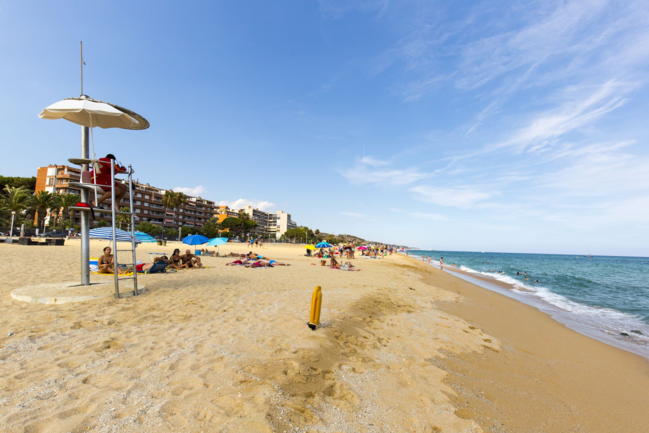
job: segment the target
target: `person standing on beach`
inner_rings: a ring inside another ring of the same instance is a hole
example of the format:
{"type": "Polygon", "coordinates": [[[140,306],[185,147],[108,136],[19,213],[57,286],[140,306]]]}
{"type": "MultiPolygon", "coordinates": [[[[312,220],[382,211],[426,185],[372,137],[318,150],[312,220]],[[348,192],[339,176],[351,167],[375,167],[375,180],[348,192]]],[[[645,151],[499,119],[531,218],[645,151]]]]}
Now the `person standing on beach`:
{"type": "Polygon", "coordinates": [[[440,257],[440,262],[439,260],[440,265],[440,269],[443,270],[443,257],[440,257]]]}

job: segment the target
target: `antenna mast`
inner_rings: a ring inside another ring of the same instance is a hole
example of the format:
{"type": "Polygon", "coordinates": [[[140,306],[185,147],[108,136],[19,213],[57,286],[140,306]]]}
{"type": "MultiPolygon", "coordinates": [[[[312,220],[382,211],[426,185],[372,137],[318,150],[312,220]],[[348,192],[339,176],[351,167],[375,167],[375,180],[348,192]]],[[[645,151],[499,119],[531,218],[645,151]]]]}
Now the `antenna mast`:
{"type": "Polygon", "coordinates": [[[81,95],[83,95],[83,63],[82,45],[82,41],[80,41],[80,63],[81,81],[81,95]]]}

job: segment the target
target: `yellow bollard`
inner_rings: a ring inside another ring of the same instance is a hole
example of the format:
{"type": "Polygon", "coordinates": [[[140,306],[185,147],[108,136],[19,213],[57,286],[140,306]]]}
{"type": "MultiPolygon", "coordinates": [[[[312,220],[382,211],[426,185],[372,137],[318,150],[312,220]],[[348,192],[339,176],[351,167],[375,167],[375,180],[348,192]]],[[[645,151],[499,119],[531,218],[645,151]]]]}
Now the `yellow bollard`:
{"type": "Polygon", "coordinates": [[[316,286],[312,296],[310,319],[308,325],[312,331],[316,329],[316,328],[320,326],[320,318],[322,298],[321,286],[316,286]]]}

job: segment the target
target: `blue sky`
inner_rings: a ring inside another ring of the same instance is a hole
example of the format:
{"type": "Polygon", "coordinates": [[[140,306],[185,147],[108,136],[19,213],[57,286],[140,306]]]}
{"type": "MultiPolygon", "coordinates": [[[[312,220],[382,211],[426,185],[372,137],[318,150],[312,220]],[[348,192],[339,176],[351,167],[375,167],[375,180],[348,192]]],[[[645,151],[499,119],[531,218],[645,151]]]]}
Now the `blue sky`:
{"type": "Polygon", "coordinates": [[[434,249],[582,254],[591,247],[593,254],[649,255],[649,155],[648,140],[649,4],[645,1],[484,1],[480,2],[394,1],[90,2],[20,2],[0,0],[0,175],[35,176],[36,167],[64,161],[79,154],[79,127],[68,122],[39,120],[37,115],[46,105],[79,94],[78,44],[83,39],[86,64],[84,94],[131,108],[152,122],[147,131],[96,130],[95,143],[97,154],[115,153],[120,161],[133,164],[140,180],[164,188],[179,188],[225,204],[250,204],[291,213],[298,223],[325,231],[434,249]]]}

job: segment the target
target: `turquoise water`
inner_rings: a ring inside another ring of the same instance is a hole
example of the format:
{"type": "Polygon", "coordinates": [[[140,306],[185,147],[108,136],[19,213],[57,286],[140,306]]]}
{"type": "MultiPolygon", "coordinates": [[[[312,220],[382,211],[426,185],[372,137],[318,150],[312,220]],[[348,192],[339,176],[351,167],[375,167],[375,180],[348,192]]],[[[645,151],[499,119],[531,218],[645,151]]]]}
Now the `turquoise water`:
{"type": "MultiPolygon", "coordinates": [[[[461,269],[466,276],[478,275],[492,278],[509,285],[511,295],[522,301],[538,307],[572,328],[606,342],[649,357],[649,258],[631,257],[596,256],[589,258],[581,256],[501,253],[487,253],[440,251],[412,250],[410,254],[418,256],[432,257],[432,265],[438,267],[440,257],[444,258],[445,270],[461,269]]],[[[472,282],[483,285],[479,280],[473,278],[472,282]]]]}

